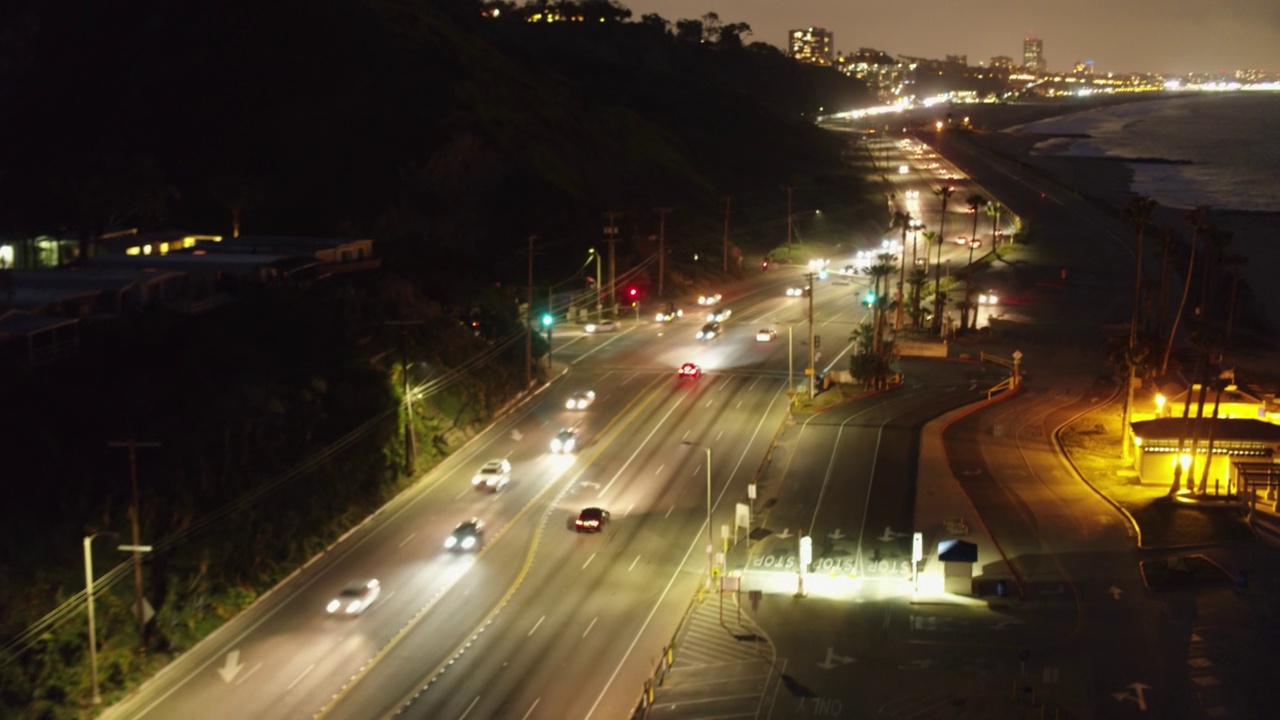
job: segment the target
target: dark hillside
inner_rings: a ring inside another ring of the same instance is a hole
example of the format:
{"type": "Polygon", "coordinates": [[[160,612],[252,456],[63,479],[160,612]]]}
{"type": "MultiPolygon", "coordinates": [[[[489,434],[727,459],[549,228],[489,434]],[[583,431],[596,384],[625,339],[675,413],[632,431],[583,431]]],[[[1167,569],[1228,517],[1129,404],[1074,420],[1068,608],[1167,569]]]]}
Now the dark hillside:
{"type": "Polygon", "coordinates": [[[317,0],[263,3],[205,0],[171,3],[132,0],[104,5],[67,0],[31,1],[9,27],[4,67],[22,69],[6,78],[10,112],[0,118],[0,188],[7,199],[0,230],[16,234],[66,231],[88,235],[116,225],[229,232],[234,210],[249,233],[370,235],[481,256],[494,247],[522,242],[527,233],[564,236],[598,224],[599,212],[612,206],[702,202],[744,188],[774,187],[834,167],[834,142],[804,119],[819,108],[857,102],[863,87],[827,69],[801,67],[771,49],[702,47],[638,23],[535,23],[486,21],[472,3],[417,0],[317,0]]]}

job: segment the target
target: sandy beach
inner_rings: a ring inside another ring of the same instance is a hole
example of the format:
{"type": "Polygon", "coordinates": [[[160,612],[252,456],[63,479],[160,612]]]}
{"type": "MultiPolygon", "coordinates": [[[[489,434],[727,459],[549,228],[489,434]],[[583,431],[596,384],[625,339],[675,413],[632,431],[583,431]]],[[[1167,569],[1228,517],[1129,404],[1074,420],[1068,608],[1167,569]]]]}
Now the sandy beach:
{"type": "MultiPolygon", "coordinates": [[[[929,121],[968,118],[975,132],[967,133],[963,143],[1001,161],[1007,169],[1001,183],[988,176],[980,181],[990,194],[1022,217],[1035,216],[1035,193],[1022,192],[1009,180],[1017,177],[1030,178],[1091,202],[1101,215],[1120,223],[1126,206],[1135,195],[1131,188],[1134,176],[1125,160],[1117,158],[1053,154],[1055,135],[1021,131],[1016,126],[1108,105],[1156,100],[1162,96],[1100,97],[1001,105],[971,105],[935,108],[912,117],[929,121]]],[[[1226,252],[1249,259],[1239,266],[1240,276],[1247,279],[1248,289],[1241,294],[1233,330],[1234,343],[1225,362],[1251,368],[1261,375],[1273,375],[1280,364],[1273,331],[1280,319],[1280,286],[1270,281],[1271,258],[1276,254],[1272,240],[1280,230],[1280,213],[1223,212],[1210,210],[1206,222],[1231,235],[1226,252]]],[[[1147,263],[1159,266],[1158,249],[1166,233],[1172,233],[1185,248],[1192,234],[1185,220],[1187,209],[1159,206],[1147,231],[1147,263]]],[[[965,170],[961,144],[938,135],[935,148],[965,170]]],[[[1193,312],[1194,299],[1189,302],[1188,314],[1193,312]]],[[[928,132],[920,137],[929,143],[928,132]]],[[[1180,284],[1181,264],[1177,276],[1180,284]]]]}

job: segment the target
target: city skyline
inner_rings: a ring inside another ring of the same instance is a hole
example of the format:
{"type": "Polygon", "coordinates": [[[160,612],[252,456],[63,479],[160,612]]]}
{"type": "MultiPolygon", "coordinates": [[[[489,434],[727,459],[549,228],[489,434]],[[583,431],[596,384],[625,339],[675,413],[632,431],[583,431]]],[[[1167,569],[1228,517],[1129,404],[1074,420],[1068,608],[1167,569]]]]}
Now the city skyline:
{"type": "Polygon", "coordinates": [[[745,42],[765,42],[785,50],[790,30],[819,26],[833,33],[836,53],[851,53],[861,48],[875,48],[892,54],[940,59],[949,55],[965,55],[970,65],[985,64],[994,56],[1022,57],[1022,40],[1031,36],[1042,38],[1048,71],[1067,72],[1078,63],[1092,61],[1098,73],[1144,72],[1177,75],[1251,69],[1280,72],[1280,6],[1261,0],[1240,1],[1229,14],[1212,7],[1187,4],[1172,10],[1167,3],[1145,0],[1117,4],[1100,2],[1065,4],[1036,0],[1018,3],[1007,0],[981,0],[963,5],[937,3],[935,8],[843,2],[836,0],[804,0],[783,4],[768,0],[737,0],[699,10],[681,0],[617,0],[632,11],[634,20],[653,12],[670,21],[699,17],[714,11],[723,22],[744,22],[753,29],[745,42]],[[953,13],[945,22],[933,21],[939,11],[953,13]]]}

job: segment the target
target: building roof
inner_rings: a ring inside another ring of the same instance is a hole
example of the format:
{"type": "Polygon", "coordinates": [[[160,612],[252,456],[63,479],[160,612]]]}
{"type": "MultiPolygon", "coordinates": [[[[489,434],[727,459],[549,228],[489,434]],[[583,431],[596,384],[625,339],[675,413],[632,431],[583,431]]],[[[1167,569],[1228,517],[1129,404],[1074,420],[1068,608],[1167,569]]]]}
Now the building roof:
{"type": "Polygon", "coordinates": [[[26,336],[40,331],[62,326],[76,324],[79,319],[72,318],[52,317],[33,314],[15,310],[0,314],[0,338],[15,336],[26,336]]]}
{"type": "Polygon", "coordinates": [[[1253,419],[1221,418],[1187,418],[1164,418],[1135,422],[1131,425],[1135,435],[1145,441],[1175,440],[1181,437],[1189,438],[1198,436],[1203,442],[1209,437],[1210,426],[1215,440],[1232,441],[1251,441],[1267,443],[1280,443],[1280,425],[1253,419]]]}
{"type": "Polygon", "coordinates": [[[271,249],[278,252],[286,248],[298,251],[314,252],[319,250],[334,249],[356,242],[366,241],[369,239],[349,238],[331,238],[296,236],[242,235],[238,237],[225,237],[222,241],[220,251],[225,252],[244,252],[244,248],[258,247],[271,249]]]}

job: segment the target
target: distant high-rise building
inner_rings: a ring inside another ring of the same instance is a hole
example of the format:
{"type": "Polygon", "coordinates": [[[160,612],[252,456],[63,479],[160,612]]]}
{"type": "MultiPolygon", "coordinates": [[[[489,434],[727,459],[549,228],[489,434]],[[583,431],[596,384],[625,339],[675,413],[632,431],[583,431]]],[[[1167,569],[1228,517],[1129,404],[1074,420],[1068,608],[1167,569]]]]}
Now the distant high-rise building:
{"type": "Polygon", "coordinates": [[[1083,61],[1077,62],[1074,67],[1074,73],[1077,75],[1094,75],[1094,64],[1092,60],[1083,61]]]}
{"type": "Polygon", "coordinates": [[[1015,67],[1013,59],[1008,56],[993,56],[989,62],[989,66],[994,69],[1009,70],[1013,70],[1015,67]]]}
{"type": "Polygon", "coordinates": [[[1043,46],[1041,38],[1031,37],[1024,38],[1023,49],[1023,68],[1029,71],[1038,72],[1043,72],[1046,68],[1046,63],[1043,56],[1043,46]]]}
{"type": "Polygon", "coordinates": [[[798,61],[810,64],[829,66],[833,65],[834,53],[834,43],[833,32],[820,28],[811,27],[807,29],[791,31],[789,41],[789,54],[798,61]]]}

